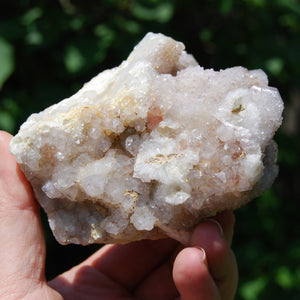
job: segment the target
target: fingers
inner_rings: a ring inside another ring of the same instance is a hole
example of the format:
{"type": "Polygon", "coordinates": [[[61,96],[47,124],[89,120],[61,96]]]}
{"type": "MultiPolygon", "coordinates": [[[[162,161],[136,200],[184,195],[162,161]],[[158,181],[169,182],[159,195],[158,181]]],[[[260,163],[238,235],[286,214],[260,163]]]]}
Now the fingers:
{"type": "Polygon", "coordinates": [[[155,241],[147,240],[139,241],[124,245],[116,245],[110,248],[102,256],[102,251],[92,257],[93,260],[92,265],[100,271],[108,275],[108,276],[127,288],[132,289],[150,273],[160,265],[171,253],[178,243],[170,239],[166,239],[164,240],[159,240],[155,241]]]}
{"type": "Polygon", "coordinates": [[[39,216],[39,209],[33,197],[30,185],[21,171],[14,158],[9,152],[9,143],[12,137],[8,133],[0,132],[0,245],[0,259],[1,263],[0,282],[7,287],[12,281],[15,285],[19,280],[30,279],[37,281],[44,277],[43,269],[45,254],[45,248],[43,236],[43,232],[39,216]]]}
{"type": "Polygon", "coordinates": [[[233,229],[233,220],[229,213],[228,216],[222,215],[216,218],[224,225],[222,232],[220,229],[220,223],[208,221],[201,223],[194,231],[192,235],[191,242],[191,246],[199,246],[205,249],[209,271],[219,290],[222,299],[228,300],[233,299],[237,288],[238,276],[237,266],[235,257],[228,243],[231,242],[233,229]]]}
{"type": "Polygon", "coordinates": [[[24,175],[17,164],[14,156],[10,154],[9,149],[9,144],[12,136],[6,132],[0,131],[0,173],[1,207],[3,204],[5,209],[15,210],[26,209],[37,210],[38,208],[37,204],[33,199],[32,191],[29,183],[26,179],[24,175]]]}
{"type": "Polygon", "coordinates": [[[233,212],[231,211],[225,211],[215,215],[217,216],[209,220],[216,220],[221,226],[221,228],[223,235],[229,246],[231,246],[232,242],[233,235],[234,231],[235,217],[233,212]]]}
{"type": "Polygon", "coordinates": [[[221,299],[216,285],[208,270],[206,253],[203,249],[194,247],[190,247],[184,249],[180,252],[176,258],[174,263],[173,274],[174,281],[179,292],[182,300],[214,300],[221,299]]]}
{"type": "Polygon", "coordinates": [[[193,299],[197,300],[204,299],[210,300],[215,299],[233,300],[236,291],[238,278],[236,261],[233,253],[230,248],[233,234],[233,230],[235,219],[233,213],[228,211],[217,215],[215,218],[207,220],[197,226],[192,234],[191,241],[191,247],[183,249],[178,255],[174,263],[173,274],[174,281],[181,296],[182,300],[189,299],[193,299]]]}
{"type": "MultiPolygon", "coordinates": [[[[53,286],[59,286],[60,282],[66,281],[73,284],[76,279],[77,283],[80,279],[81,271],[84,268],[89,267],[90,272],[94,272],[96,271],[110,279],[124,288],[131,291],[135,290],[140,284],[142,282],[162,264],[168,259],[179,243],[170,239],[165,239],[163,240],[155,240],[157,241],[145,240],[139,241],[124,245],[108,245],[103,247],[84,262],[54,280],[51,284],[53,286]]],[[[86,278],[89,275],[85,274],[86,278]]]]}
{"type": "MultiPolygon", "coordinates": [[[[126,245],[117,245],[105,247],[85,262],[87,264],[93,265],[98,270],[118,282],[123,286],[127,288],[132,289],[154,270],[165,260],[169,261],[171,253],[178,247],[178,243],[170,239],[163,240],[153,241],[146,240],[128,244],[126,245]]],[[[225,212],[216,216],[216,219],[221,225],[227,240],[231,243],[233,233],[234,215],[230,212],[225,212]]]]}
{"type": "Polygon", "coordinates": [[[158,267],[151,273],[148,276],[138,287],[134,292],[135,299],[151,300],[156,299],[154,300],[158,300],[175,299],[179,294],[177,290],[172,277],[172,261],[168,259],[163,264],[158,267]]]}
{"type": "MultiPolygon", "coordinates": [[[[107,245],[101,249],[81,264],[52,281],[51,285],[63,294],[78,291],[78,286],[84,286],[90,292],[102,286],[106,287],[105,293],[109,294],[113,290],[123,293],[127,290],[140,299],[173,299],[177,296],[179,291],[182,299],[208,299],[233,299],[237,283],[237,271],[234,257],[226,240],[230,242],[232,238],[234,219],[230,213],[224,213],[216,217],[217,222],[206,221],[200,224],[192,234],[191,242],[193,247],[183,249],[178,243],[170,239],[154,241],[145,240],[123,245],[107,245]],[[177,255],[174,264],[172,277],[172,265],[175,254],[177,255]],[[198,246],[205,248],[204,253],[198,246]],[[220,229],[222,223],[222,234],[220,229]]],[[[102,292],[101,297],[105,296],[102,292]]]]}

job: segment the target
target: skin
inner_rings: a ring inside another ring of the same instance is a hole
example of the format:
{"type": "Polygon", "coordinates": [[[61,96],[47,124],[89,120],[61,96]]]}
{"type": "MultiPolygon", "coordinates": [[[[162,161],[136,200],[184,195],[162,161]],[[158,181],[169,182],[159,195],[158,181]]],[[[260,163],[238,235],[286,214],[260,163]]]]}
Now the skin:
{"type": "Polygon", "coordinates": [[[171,239],[166,239],[154,241],[146,240],[131,243],[124,245],[106,245],[83,262],[49,282],[45,278],[45,263],[46,249],[44,235],[39,214],[39,207],[33,196],[31,187],[8,149],[10,140],[12,136],[5,132],[0,132],[0,263],[1,267],[0,278],[0,299],[83,299],[87,300],[98,299],[155,299],[210,300],[223,299],[227,300],[234,299],[238,280],[238,275],[235,257],[230,247],[233,235],[234,221],[234,216],[232,212],[228,211],[219,214],[213,219],[204,221],[197,226],[191,235],[189,248],[171,239]]]}

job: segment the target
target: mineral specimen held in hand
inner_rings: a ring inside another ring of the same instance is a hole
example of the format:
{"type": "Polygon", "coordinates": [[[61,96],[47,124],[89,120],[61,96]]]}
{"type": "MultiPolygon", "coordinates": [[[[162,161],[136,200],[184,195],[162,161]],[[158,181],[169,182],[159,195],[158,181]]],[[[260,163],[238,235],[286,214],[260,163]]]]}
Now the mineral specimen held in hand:
{"type": "Polygon", "coordinates": [[[235,209],[261,194],[269,188],[277,174],[275,162],[277,149],[272,137],[281,123],[283,104],[277,89],[268,86],[267,76],[260,70],[249,71],[241,66],[215,72],[210,69],[204,70],[193,57],[185,52],[183,44],[161,34],[149,33],[134,49],[128,58],[118,67],[100,73],[73,96],[29,117],[11,143],[10,148],[28,179],[31,183],[37,199],[48,215],[50,225],[57,240],[61,243],[122,243],[145,238],[154,239],[169,236],[186,244],[189,231],[204,218],[226,209],[235,209]]]}

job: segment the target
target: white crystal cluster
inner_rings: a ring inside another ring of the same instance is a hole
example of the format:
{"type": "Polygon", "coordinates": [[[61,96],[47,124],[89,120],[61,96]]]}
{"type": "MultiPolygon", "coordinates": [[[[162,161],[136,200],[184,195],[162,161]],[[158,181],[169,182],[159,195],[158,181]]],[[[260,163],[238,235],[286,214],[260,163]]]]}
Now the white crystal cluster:
{"type": "Polygon", "coordinates": [[[29,117],[11,143],[10,148],[33,187],[36,197],[48,215],[50,225],[59,243],[122,243],[145,238],[157,238],[169,236],[187,244],[187,233],[204,218],[226,209],[235,209],[268,189],[277,175],[276,159],[277,149],[272,137],[281,123],[283,104],[277,89],[268,86],[267,76],[260,70],[249,71],[241,66],[215,72],[211,69],[204,70],[193,57],[185,52],[183,44],[161,34],[149,33],[134,49],[128,58],[118,67],[100,73],[73,96],[29,117]]]}

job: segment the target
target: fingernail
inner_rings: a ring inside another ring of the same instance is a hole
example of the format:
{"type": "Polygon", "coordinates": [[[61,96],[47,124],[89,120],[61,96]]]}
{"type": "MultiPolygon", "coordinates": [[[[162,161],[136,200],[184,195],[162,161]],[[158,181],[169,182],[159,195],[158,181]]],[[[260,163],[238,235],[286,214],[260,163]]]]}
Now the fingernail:
{"type": "Polygon", "coordinates": [[[201,247],[197,246],[194,248],[196,248],[202,251],[203,255],[202,254],[201,262],[204,262],[206,258],[206,253],[204,249],[201,247]]]}
{"type": "Polygon", "coordinates": [[[221,237],[224,238],[224,234],[223,229],[221,225],[217,220],[213,219],[207,219],[204,221],[208,221],[214,223],[218,226],[220,233],[221,237]]]}

